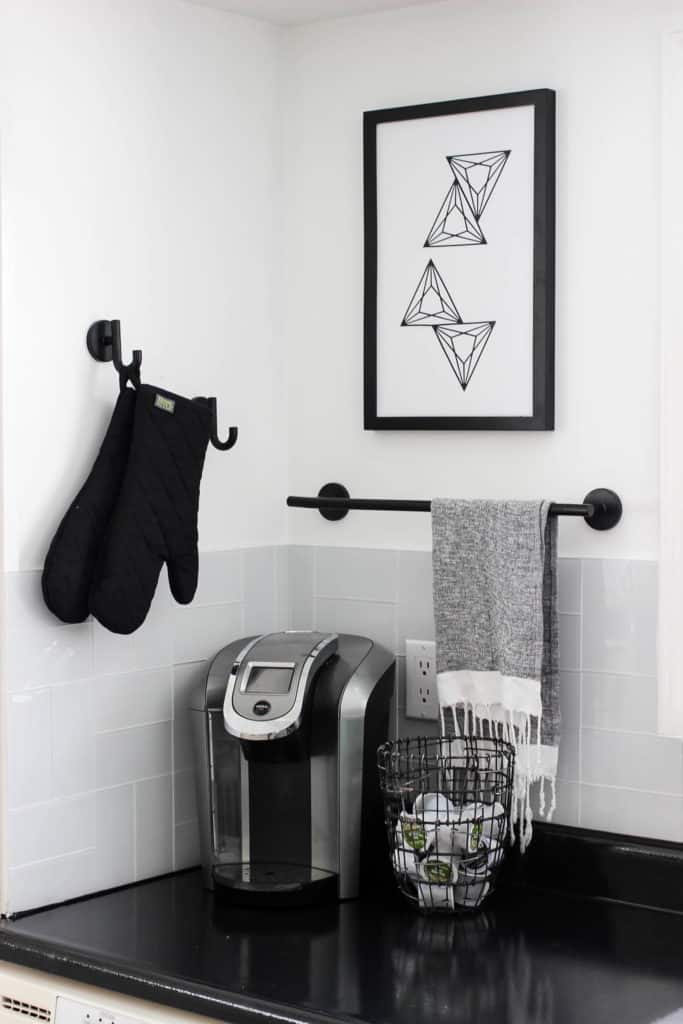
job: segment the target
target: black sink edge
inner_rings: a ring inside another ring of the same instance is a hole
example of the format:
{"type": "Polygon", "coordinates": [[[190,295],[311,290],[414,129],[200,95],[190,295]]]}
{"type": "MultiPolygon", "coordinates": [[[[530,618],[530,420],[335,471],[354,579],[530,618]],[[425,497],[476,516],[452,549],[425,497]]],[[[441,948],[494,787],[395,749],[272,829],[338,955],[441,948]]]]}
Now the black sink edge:
{"type": "Polygon", "coordinates": [[[138,967],[131,969],[129,964],[110,956],[100,958],[86,955],[81,950],[47,941],[41,941],[0,927],[0,959],[9,962],[130,996],[237,1024],[252,1024],[265,1019],[270,1024],[358,1024],[357,1018],[308,1010],[301,1007],[264,1000],[209,986],[175,975],[138,967]]]}

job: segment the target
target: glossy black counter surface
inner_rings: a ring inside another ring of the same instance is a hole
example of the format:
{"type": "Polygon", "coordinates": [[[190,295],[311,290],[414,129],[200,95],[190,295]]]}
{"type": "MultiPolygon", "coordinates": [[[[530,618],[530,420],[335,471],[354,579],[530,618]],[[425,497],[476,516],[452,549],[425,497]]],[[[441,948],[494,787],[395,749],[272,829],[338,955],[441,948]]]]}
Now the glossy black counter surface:
{"type": "Polygon", "coordinates": [[[369,1024],[506,1024],[603,1024],[648,1024],[683,1006],[683,916],[640,908],[513,891],[479,915],[451,919],[422,917],[401,906],[352,903],[327,909],[287,911],[218,909],[211,894],[203,891],[200,872],[187,872],[0,923],[0,958],[239,1024],[267,1016],[273,1021],[363,1021],[369,1024]]]}

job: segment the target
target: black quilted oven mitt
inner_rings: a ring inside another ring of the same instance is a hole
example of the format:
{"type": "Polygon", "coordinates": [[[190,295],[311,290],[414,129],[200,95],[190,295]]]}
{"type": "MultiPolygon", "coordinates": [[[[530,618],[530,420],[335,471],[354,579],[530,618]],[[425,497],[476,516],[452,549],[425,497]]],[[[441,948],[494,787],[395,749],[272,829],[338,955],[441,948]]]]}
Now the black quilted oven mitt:
{"type": "Polygon", "coordinates": [[[167,563],[169,583],[174,598],[181,604],[189,604],[195,593],[198,579],[197,524],[200,482],[211,425],[211,414],[206,399],[188,399],[149,385],[142,385],[138,388],[132,437],[125,475],[117,503],[109,523],[92,580],[89,599],[90,611],[103,626],[116,633],[130,634],[142,624],[150,607],[163,563],[167,563]]]}
{"type": "Polygon", "coordinates": [[[42,577],[42,588],[46,606],[65,623],[82,623],[89,614],[88,597],[93,573],[104,534],[121,487],[131,442],[136,396],[136,391],[125,387],[119,395],[103,442],[90,474],[66,513],[52,541],[46,557],[42,577]]]}

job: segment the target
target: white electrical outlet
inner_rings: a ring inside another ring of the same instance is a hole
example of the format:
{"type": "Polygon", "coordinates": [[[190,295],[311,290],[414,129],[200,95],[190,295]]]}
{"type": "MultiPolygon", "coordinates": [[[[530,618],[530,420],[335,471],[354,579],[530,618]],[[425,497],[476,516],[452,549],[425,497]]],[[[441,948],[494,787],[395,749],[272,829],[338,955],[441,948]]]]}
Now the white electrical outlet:
{"type": "Polygon", "coordinates": [[[406,640],[406,717],[435,720],[439,718],[439,709],[436,685],[436,658],[435,643],[428,641],[406,640]]]}

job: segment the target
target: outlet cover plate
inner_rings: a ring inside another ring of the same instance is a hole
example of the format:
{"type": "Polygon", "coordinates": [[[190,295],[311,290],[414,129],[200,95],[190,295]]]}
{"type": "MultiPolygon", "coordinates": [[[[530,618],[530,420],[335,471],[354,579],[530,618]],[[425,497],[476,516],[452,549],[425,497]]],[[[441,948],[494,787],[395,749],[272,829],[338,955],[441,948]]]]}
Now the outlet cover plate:
{"type": "Polygon", "coordinates": [[[406,639],[406,717],[425,720],[439,720],[439,709],[436,682],[436,658],[435,643],[431,641],[411,640],[406,639]]]}

